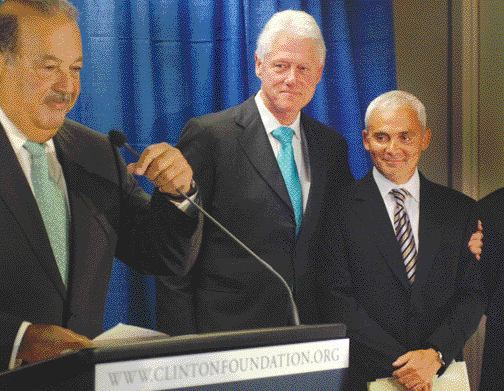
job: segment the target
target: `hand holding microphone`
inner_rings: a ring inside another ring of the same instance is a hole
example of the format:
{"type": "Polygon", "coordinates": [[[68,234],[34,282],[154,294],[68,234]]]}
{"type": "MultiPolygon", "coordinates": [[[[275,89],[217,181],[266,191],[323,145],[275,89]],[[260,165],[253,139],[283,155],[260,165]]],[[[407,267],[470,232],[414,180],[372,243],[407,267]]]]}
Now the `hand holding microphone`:
{"type": "Polygon", "coordinates": [[[138,175],[145,175],[155,183],[159,188],[159,184],[170,193],[180,195],[186,199],[223,232],[227,235],[240,247],[254,258],[280,281],[287,293],[288,293],[293,325],[300,325],[299,315],[292,291],[285,279],[269,264],[260,257],[251,249],[240,240],[202,207],[188,197],[186,193],[190,188],[192,180],[192,170],[191,168],[179,150],[164,143],[152,145],[146,148],[141,155],[128,143],[125,135],[120,130],[111,130],[109,133],[110,142],[117,148],[125,147],[134,155],[139,157],[139,160],[135,163],[128,165],[128,171],[138,175]],[[176,193],[171,193],[172,188],[176,193]],[[187,186],[183,188],[176,186],[187,186]]]}
{"type": "Polygon", "coordinates": [[[135,163],[128,164],[128,172],[137,175],[142,175],[148,178],[161,192],[170,194],[174,196],[189,192],[191,185],[193,174],[191,167],[178,149],[166,143],[162,143],[150,145],[140,154],[128,144],[126,138],[122,132],[114,130],[110,132],[110,138],[113,144],[119,147],[124,146],[131,152],[140,159],[135,163]]]}

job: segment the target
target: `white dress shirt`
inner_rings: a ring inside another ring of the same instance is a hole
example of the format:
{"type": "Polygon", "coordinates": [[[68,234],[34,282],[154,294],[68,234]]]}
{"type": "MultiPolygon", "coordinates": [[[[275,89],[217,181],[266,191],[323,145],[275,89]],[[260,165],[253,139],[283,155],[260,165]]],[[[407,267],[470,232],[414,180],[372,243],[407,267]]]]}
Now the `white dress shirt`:
{"type": "Polygon", "coordinates": [[[377,185],[386,207],[393,228],[394,226],[394,212],[396,204],[395,197],[389,192],[393,189],[398,188],[405,188],[410,194],[405,201],[405,208],[409,218],[411,225],[417,251],[419,250],[419,222],[420,188],[420,180],[418,170],[416,171],[406,184],[398,185],[385,177],[373,166],[373,177],[377,185]]]}
{"type": "MultiPolygon", "coordinates": [[[[23,146],[28,139],[7,117],[0,107],[0,121],[10,142],[24,174],[33,193],[34,191],[31,176],[31,155],[23,146]]],[[[68,206],[68,196],[66,184],[63,174],[62,168],[57,158],[54,143],[52,139],[51,139],[44,143],[48,161],[49,174],[65,196],[65,199],[68,206]]]]}
{"type": "Polygon", "coordinates": [[[310,190],[311,180],[309,157],[306,139],[301,128],[300,117],[300,112],[297,116],[293,123],[289,125],[282,125],[268,109],[265,105],[261,95],[261,91],[259,91],[255,97],[255,101],[259,111],[260,116],[275,156],[277,157],[281,147],[280,141],[275,138],[271,133],[280,126],[286,126],[294,130],[294,135],[292,141],[294,156],[301,185],[303,202],[303,212],[305,211],[310,190]]]}
{"type": "MultiPolygon", "coordinates": [[[[4,129],[7,137],[10,142],[19,163],[28,183],[35,197],[31,176],[31,154],[24,148],[24,144],[28,139],[6,115],[0,107],[0,122],[4,129]]],[[[57,158],[54,142],[51,138],[45,143],[45,149],[48,159],[49,176],[53,179],[64,195],[68,207],[69,201],[67,188],[62,168],[57,158]]],[[[15,339],[8,368],[12,369],[18,366],[16,359],[20,344],[27,328],[32,323],[24,321],[21,325],[15,339]]],[[[181,202],[170,201],[185,213],[191,205],[189,201],[185,200],[181,202]]],[[[190,197],[193,202],[197,196],[197,192],[190,197]]],[[[68,208],[69,217],[71,218],[70,212],[70,208],[68,208]]]]}

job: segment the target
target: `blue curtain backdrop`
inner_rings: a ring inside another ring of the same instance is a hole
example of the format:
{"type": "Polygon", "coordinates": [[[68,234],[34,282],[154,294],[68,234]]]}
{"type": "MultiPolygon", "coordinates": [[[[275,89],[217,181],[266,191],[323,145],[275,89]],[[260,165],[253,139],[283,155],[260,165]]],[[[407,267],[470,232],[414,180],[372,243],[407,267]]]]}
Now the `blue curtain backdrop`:
{"type": "MultiPolygon", "coordinates": [[[[176,145],[184,123],[191,117],[223,109],[239,103],[258,91],[260,84],[254,72],[254,52],[258,33],[274,12],[286,9],[303,10],[313,15],[321,27],[327,46],[327,59],[323,78],[311,103],[306,111],[319,120],[332,126],[345,136],[349,145],[351,165],[354,176],[360,178],[369,170],[370,161],[362,147],[361,136],[365,108],[374,97],[383,92],[395,88],[395,69],[392,0],[307,0],[301,1],[255,0],[73,0],[80,12],[85,64],[82,76],[82,94],[70,117],[104,133],[113,128],[123,129],[134,147],[141,150],[150,144],[165,141],[176,145]]],[[[153,279],[137,275],[119,262],[115,262],[107,303],[104,327],[109,328],[120,322],[153,328],[155,324],[153,279]]],[[[153,187],[141,180],[142,185],[150,192],[153,187]]]]}

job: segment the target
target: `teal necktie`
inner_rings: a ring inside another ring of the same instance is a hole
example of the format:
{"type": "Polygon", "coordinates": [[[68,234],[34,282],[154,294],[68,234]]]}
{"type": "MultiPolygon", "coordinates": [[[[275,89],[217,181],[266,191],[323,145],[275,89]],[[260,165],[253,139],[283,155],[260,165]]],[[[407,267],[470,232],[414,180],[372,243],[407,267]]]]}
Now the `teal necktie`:
{"type": "Polygon", "coordinates": [[[36,201],[46,229],[54,256],[62,278],[65,285],[67,285],[68,277],[68,247],[69,219],[67,206],[65,196],[49,174],[48,162],[47,155],[45,151],[45,145],[29,141],[25,141],[24,147],[31,155],[31,177],[36,201]]]}
{"type": "Polygon", "coordinates": [[[288,127],[281,126],[272,132],[273,137],[279,141],[281,145],[277,158],[280,170],[283,176],[285,184],[287,188],[294,212],[296,227],[296,235],[298,234],[301,226],[303,211],[302,190],[293,151],[292,141],[294,130],[288,127]]]}

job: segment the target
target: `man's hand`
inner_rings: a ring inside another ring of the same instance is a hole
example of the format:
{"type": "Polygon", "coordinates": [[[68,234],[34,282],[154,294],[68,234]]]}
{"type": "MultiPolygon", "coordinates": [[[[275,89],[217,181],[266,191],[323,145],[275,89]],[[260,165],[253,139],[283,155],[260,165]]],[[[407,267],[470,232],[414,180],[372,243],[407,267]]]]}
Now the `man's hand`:
{"type": "Polygon", "coordinates": [[[434,349],[428,349],[424,350],[417,350],[408,352],[397,359],[392,365],[398,369],[393,372],[393,376],[397,378],[398,382],[404,386],[410,391],[425,390],[431,390],[433,378],[441,367],[438,354],[434,349]]]}
{"type": "Polygon", "coordinates": [[[20,345],[18,352],[17,359],[21,359],[23,362],[30,363],[41,361],[56,357],[68,350],[78,350],[93,347],[93,342],[89,339],[70,330],[56,325],[36,324],[31,324],[26,330],[20,345]]]}
{"type": "Polygon", "coordinates": [[[478,261],[481,259],[481,256],[483,244],[483,227],[482,222],[478,219],[478,224],[476,232],[473,233],[468,243],[468,248],[478,261]]]}
{"type": "Polygon", "coordinates": [[[178,149],[173,147],[166,143],[160,143],[148,146],[143,152],[137,162],[128,165],[128,171],[133,174],[146,176],[151,181],[152,181],[161,192],[168,193],[175,196],[179,196],[178,189],[186,193],[190,191],[193,173],[191,168],[186,160],[178,149]]]}

